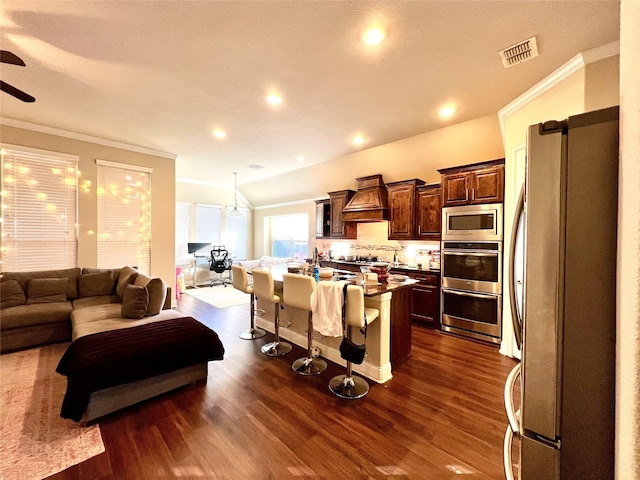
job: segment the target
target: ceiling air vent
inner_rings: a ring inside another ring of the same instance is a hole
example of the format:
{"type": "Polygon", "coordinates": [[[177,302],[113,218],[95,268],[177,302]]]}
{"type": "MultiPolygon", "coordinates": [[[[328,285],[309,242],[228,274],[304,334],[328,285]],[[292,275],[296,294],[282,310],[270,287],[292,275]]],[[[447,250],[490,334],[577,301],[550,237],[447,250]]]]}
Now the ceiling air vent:
{"type": "Polygon", "coordinates": [[[535,36],[506,48],[498,52],[504,67],[508,68],[525,61],[538,56],[536,37],[535,36]]]}

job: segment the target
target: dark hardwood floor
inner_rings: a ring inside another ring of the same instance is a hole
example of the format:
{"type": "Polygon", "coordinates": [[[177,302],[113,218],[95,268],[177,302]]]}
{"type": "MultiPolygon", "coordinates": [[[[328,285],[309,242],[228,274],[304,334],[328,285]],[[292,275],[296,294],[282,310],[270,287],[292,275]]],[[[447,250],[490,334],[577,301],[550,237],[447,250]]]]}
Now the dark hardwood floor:
{"type": "Polygon", "coordinates": [[[413,356],[393,372],[394,378],[382,386],[369,381],[371,388],[366,398],[351,401],[338,399],[328,390],[328,382],[335,375],[344,373],[344,368],[333,363],[320,376],[302,377],[291,370],[291,362],[305,353],[299,346],[283,357],[269,358],[260,353],[260,347],[272,338],[271,334],[254,341],[240,340],[236,334],[248,327],[248,305],[218,309],[187,295],[182,295],[177,309],[198,319],[219,333],[226,350],[224,361],[210,362],[207,383],[186,387],[111,415],[99,422],[106,452],[48,478],[55,479],[280,479],[295,478],[334,479],[375,479],[379,478],[444,480],[464,478],[470,480],[503,479],[502,460],[502,442],[507,422],[503,404],[503,384],[515,361],[498,354],[497,348],[417,326],[413,327],[413,356]]]}

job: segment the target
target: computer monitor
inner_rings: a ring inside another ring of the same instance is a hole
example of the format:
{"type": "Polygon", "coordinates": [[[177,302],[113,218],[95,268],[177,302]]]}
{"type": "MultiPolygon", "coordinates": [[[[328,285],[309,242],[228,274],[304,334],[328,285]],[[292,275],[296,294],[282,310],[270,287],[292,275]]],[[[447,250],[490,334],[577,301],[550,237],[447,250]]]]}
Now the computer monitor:
{"type": "Polygon", "coordinates": [[[210,250],[212,244],[210,243],[188,243],[187,245],[189,254],[194,254],[199,251],[202,250],[210,250]]]}

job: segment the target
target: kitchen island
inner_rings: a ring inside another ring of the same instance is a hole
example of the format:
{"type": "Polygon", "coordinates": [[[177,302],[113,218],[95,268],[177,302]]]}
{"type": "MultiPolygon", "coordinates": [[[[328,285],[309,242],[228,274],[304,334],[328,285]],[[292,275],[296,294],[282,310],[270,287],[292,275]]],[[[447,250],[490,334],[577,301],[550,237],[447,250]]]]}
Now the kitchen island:
{"type": "MultiPolygon", "coordinates": [[[[368,286],[364,286],[365,305],[379,310],[380,316],[369,324],[367,332],[367,355],[362,365],[353,365],[354,371],[378,383],[383,383],[392,378],[392,367],[396,368],[411,355],[411,286],[417,282],[409,278],[400,282],[391,282],[368,286]]],[[[280,312],[281,325],[292,322],[288,328],[280,327],[280,338],[305,348],[307,344],[307,313],[302,310],[286,306],[280,312]]],[[[320,356],[341,365],[345,365],[345,361],[340,357],[339,346],[343,336],[335,337],[314,338],[314,346],[320,350],[320,356]]],[[[274,329],[274,305],[258,298],[258,307],[265,310],[265,315],[256,319],[256,325],[272,333],[274,329]]],[[[271,271],[274,281],[277,295],[282,295],[282,274],[287,272],[287,267],[283,265],[259,268],[271,271]]],[[[358,344],[364,343],[363,335],[358,331],[354,331],[352,338],[358,344]]],[[[360,274],[351,275],[351,283],[359,285],[362,278],[360,274]]]]}

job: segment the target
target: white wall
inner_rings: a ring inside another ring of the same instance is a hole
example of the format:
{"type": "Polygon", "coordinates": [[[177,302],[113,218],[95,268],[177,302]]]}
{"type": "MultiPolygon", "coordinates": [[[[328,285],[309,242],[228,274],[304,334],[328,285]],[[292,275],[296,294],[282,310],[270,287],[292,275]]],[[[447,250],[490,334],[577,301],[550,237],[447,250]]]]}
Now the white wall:
{"type": "Polygon", "coordinates": [[[357,188],[356,178],[381,173],[385,182],[392,182],[415,178],[420,178],[428,183],[436,183],[440,181],[438,169],[490,160],[505,157],[498,122],[495,114],[485,117],[462,123],[333,159],[318,165],[314,165],[274,177],[244,184],[243,189],[249,201],[255,205],[268,205],[303,199],[327,197],[327,192],[357,188]]]}
{"type": "Polygon", "coordinates": [[[636,0],[621,0],[620,66],[621,142],[619,178],[618,277],[617,283],[618,297],[617,339],[616,426],[616,478],[620,480],[640,480],[640,474],[640,90],[639,86],[640,72],[640,36],[637,29],[640,24],[640,3],[636,0]]]}
{"type": "MultiPolygon", "coordinates": [[[[175,281],[175,268],[173,254],[175,247],[175,159],[156,155],[143,153],[113,146],[113,142],[100,143],[100,139],[77,139],[78,135],[66,136],[69,132],[65,132],[54,129],[46,129],[49,133],[29,129],[10,126],[1,124],[0,137],[4,143],[75,155],[79,157],[79,169],[83,179],[91,180],[94,187],[90,192],[79,192],[78,211],[78,266],[83,267],[97,267],[97,241],[95,233],[97,229],[97,169],[95,160],[99,159],[151,168],[151,206],[152,210],[151,227],[151,275],[160,277],[173,288],[175,281]]],[[[41,269],[47,270],[46,262],[41,269]]]]}

